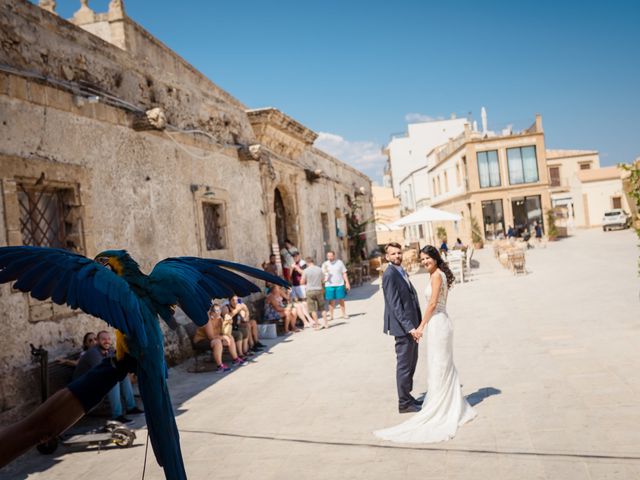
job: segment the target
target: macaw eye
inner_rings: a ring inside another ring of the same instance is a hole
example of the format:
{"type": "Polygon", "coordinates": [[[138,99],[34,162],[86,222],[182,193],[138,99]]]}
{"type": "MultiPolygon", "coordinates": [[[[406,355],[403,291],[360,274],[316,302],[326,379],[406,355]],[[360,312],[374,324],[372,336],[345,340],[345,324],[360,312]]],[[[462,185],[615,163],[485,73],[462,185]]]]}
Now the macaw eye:
{"type": "Polygon", "coordinates": [[[112,266],[109,262],[110,258],[105,256],[104,256],[96,258],[98,259],[95,260],[102,265],[106,267],[112,271],[114,271],[113,267],[112,266]]]}

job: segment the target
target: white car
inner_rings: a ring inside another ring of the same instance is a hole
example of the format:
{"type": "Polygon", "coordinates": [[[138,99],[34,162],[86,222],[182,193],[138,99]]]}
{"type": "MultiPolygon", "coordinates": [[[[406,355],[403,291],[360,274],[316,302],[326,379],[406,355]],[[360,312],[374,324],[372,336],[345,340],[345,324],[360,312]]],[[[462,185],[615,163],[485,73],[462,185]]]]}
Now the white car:
{"type": "Polygon", "coordinates": [[[622,209],[613,209],[604,213],[603,222],[603,231],[610,230],[614,228],[626,228],[630,227],[631,223],[631,216],[622,209]]]}

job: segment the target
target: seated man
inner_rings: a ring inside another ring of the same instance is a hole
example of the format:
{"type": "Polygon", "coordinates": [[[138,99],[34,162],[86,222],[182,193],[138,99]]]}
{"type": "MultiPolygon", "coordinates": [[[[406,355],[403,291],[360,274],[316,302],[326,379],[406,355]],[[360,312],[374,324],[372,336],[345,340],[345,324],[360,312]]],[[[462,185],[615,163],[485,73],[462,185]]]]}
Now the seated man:
{"type": "Polygon", "coordinates": [[[230,314],[234,320],[234,324],[237,324],[244,337],[248,338],[249,349],[254,352],[261,350],[266,346],[258,341],[258,333],[257,322],[253,319],[250,318],[250,314],[248,306],[241,301],[236,295],[229,298],[229,302],[230,314]]]}
{"type": "Polygon", "coordinates": [[[231,370],[228,366],[222,362],[223,346],[227,346],[234,365],[243,365],[247,363],[245,359],[238,357],[235,340],[229,335],[224,335],[222,329],[223,320],[222,315],[222,306],[213,303],[209,311],[209,321],[203,326],[197,329],[193,340],[195,344],[200,346],[207,345],[211,348],[214,361],[218,367],[216,371],[222,373],[231,370]]]}
{"type": "Polygon", "coordinates": [[[276,255],[272,253],[269,257],[269,262],[263,262],[262,266],[263,270],[275,276],[279,276],[278,274],[278,270],[276,260],[276,255]]]}
{"type": "MultiPolygon", "coordinates": [[[[130,423],[132,420],[124,416],[121,394],[124,395],[126,410],[126,414],[139,414],[144,412],[136,406],[136,404],[131,383],[129,376],[125,376],[123,380],[118,383],[111,389],[107,395],[111,409],[113,419],[123,423],[130,423]]],[[[97,344],[87,349],[85,353],[81,355],[73,375],[74,380],[98,365],[105,359],[115,355],[110,334],[106,331],[99,331],[96,337],[97,344]]]]}

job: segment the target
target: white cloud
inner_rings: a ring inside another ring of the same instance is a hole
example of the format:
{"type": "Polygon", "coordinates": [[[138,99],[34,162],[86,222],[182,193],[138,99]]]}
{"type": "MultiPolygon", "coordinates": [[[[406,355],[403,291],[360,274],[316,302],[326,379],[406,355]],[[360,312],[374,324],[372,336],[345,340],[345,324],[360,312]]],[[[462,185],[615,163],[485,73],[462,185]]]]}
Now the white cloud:
{"type": "Polygon", "coordinates": [[[381,151],[382,146],[372,141],[350,141],[339,135],[326,132],[319,132],[316,140],[314,146],[319,149],[326,152],[353,167],[365,173],[373,180],[380,182],[387,158],[381,151]]]}
{"type": "Polygon", "coordinates": [[[430,121],[438,120],[442,120],[444,117],[432,117],[432,116],[414,112],[410,113],[407,113],[404,118],[407,123],[414,123],[430,121]]]}

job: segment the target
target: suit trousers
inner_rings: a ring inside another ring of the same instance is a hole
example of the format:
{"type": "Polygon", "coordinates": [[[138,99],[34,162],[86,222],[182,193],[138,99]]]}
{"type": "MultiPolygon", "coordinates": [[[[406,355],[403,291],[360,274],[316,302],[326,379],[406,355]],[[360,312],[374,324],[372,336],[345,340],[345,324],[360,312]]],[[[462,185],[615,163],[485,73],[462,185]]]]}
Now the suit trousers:
{"type": "Polygon", "coordinates": [[[399,408],[405,408],[414,404],[414,398],[410,395],[413,388],[413,378],[417,364],[418,354],[418,344],[414,339],[412,335],[409,334],[404,336],[395,337],[395,346],[397,361],[396,377],[399,402],[399,408]]]}

